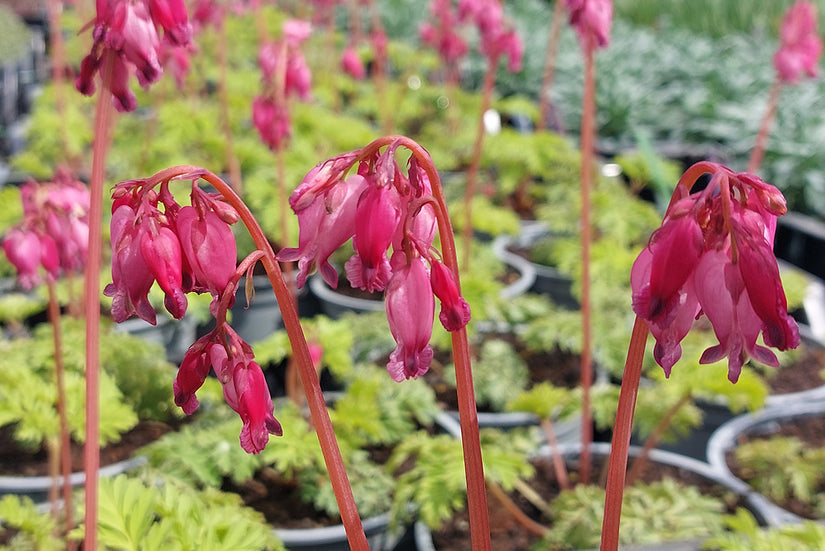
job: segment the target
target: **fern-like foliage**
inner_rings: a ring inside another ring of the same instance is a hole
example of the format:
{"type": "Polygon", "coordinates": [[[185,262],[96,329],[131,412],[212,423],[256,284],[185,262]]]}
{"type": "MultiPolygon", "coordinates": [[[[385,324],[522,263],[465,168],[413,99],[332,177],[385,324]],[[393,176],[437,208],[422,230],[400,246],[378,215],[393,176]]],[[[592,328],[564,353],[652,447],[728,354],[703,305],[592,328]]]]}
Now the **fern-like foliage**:
{"type": "Polygon", "coordinates": [[[761,528],[751,513],[745,509],[739,508],[735,514],[726,516],[724,522],[728,530],[705,541],[702,548],[711,551],[776,551],[780,550],[807,551],[819,551],[825,548],[825,526],[812,521],[807,521],[797,524],[790,524],[778,527],[766,528],[761,528]]]}
{"type": "MultiPolygon", "coordinates": [[[[153,551],[159,549],[167,549],[177,551],[218,550],[258,551],[262,549],[277,551],[283,549],[272,533],[271,528],[259,513],[243,506],[239,496],[210,489],[200,491],[167,476],[160,477],[155,473],[145,480],[121,475],[100,480],[99,502],[98,539],[105,548],[129,551],[153,551]]],[[[82,537],[82,527],[73,532],[73,537],[82,537]]]]}
{"type": "Polygon", "coordinates": [[[53,518],[40,512],[30,498],[13,495],[5,495],[0,500],[0,541],[7,542],[0,547],[4,551],[26,551],[30,550],[47,551],[58,551],[65,548],[65,544],[53,535],[55,528],[55,523],[53,518]]]}
{"type": "Polygon", "coordinates": [[[819,518],[825,517],[825,473],[821,467],[825,462],[825,448],[809,448],[799,438],[791,436],[774,436],[764,439],[755,439],[738,446],[735,451],[735,457],[741,474],[753,487],[773,500],[780,503],[792,498],[797,499],[809,506],[817,513],[819,518]]]}
{"type": "MultiPolygon", "coordinates": [[[[477,402],[495,411],[503,411],[508,402],[516,398],[529,382],[529,371],[525,362],[518,354],[511,344],[503,340],[491,338],[486,340],[482,343],[478,358],[473,365],[473,382],[477,402]]],[[[450,366],[445,372],[445,379],[455,384],[455,375],[454,366],[450,366]]]]}
{"type": "MultiPolygon", "coordinates": [[[[701,537],[721,533],[723,526],[721,514],[724,510],[724,504],[718,500],[704,496],[694,487],[685,487],[669,479],[647,485],[635,485],[626,489],[623,501],[620,544],[642,544],[701,537]]],[[[553,515],[552,526],[540,545],[536,549],[564,550],[597,548],[600,542],[605,494],[603,489],[593,486],[579,485],[571,490],[562,492],[551,504],[553,515]]]]}
{"type": "Polygon", "coordinates": [[[558,387],[548,382],[543,382],[523,391],[507,403],[506,409],[510,411],[521,411],[530,412],[542,419],[552,420],[559,419],[565,419],[580,409],[581,399],[580,389],[570,389],[563,387],[558,387]]]}
{"type": "MultiPolygon", "coordinates": [[[[420,431],[405,438],[396,448],[387,466],[394,471],[403,466],[408,469],[398,477],[392,516],[397,519],[406,517],[410,503],[415,505],[419,519],[432,528],[437,529],[456,512],[466,507],[466,483],[461,442],[448,435],[432,436],[420,431]]],[[[509,434],[492,430],[483,430],[481,434],[485,479],[500,485],[507,490],[512,489],[517,481],[532,477],[533,471],[525,448],[514,444],[509,434]]]]}

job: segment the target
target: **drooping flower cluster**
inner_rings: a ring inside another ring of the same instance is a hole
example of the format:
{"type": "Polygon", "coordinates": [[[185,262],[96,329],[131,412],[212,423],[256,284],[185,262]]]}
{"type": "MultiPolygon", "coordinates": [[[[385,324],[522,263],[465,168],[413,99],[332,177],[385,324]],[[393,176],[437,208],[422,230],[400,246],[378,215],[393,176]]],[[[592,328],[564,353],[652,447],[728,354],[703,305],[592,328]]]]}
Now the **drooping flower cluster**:
{"type": "Polygon", "coordinates": [[[134,70],[140,85],[146,87],[158,80],[162,73],[159,57],[162,40],[176,46],[186,46],[191,38],[191,27],[188,21],[185,3],[181,0],[96,0],[92,51],[82,61],[80,71],[75,83],[79,92],[91,96],[95,90],[94,75],[103,68],[110,66],[109,74],[103,74],[103,86],[109,89],[113,95],[113,103],[118,111],[124,112],[133,111],[137,107],[136,99],[128,85],[129,75],[134,70]],[[158,29],[164,29],[162,38],[158,29]]]}
{"type": "Polygon", "coordinates": [[[804,71],[809,77],[816,77],[819,73],[818,63],[822,53],[823,45],[817,31],[817,18],[815,5],[805,0],[799,0],[789,8],[783,19],[780,30],[780,46],[773,59],[774,66],[781,81],[787,84],[797,83],[804,71]]]}
{"type": "Polygon", "coordinates": [[[303,100],[309,99],[311,86],[311,72],[300,49],[301,44],[311,36],[312,28],[308,22],[288,19],[283,26],[283,35],[280,40],[262,45],[258,56],[259,66],[261,67],[264,92],[253,100],[253,121],[264,143],[273,151],[279,149],[291,134],[291,123],[287,102],[289,97],[296,96],[303,100]]]}
{"type": "Polygon", "coordinates": [[[569,13],[570,24],[576,32],[583,47],[592,43],[593,47],[602,48],[609,44],[613,9],[612,0],[564,0],[569,13]]]}
{"type": "Polygon", "coordinates": [[[457,27],[459,23],[458,14],[453,7],[452,0],[433,0],[430,6],[431,19],[422,23],[419,31],[422,42],[437,50],[445,63],[453,71],[460,60],[468,51],[468,47],[465,41],[458,32],[457,27]]]}
{"type": "Polygon", "coordinates": [[[181,206],[169,191],[169,181],[161,181],[159,190],[153,189],[158,182],[139,180],[121,182],[113,191],[111,230],[113,284],[107,285],[104,294],[113,297],[112,316],[119,323],[134,314],[154,325],[157,316],[147,296],[155,280],[165,295],[164,305],[173,317],[180,319],[186,313],[188,292],[209,293],[214,297],[209,309],[217,321],[215,329],[192,345],[185,355],[174,384],[175,403],[190,415],[199,406],[195,394],[203,383],[211,367],[222,384],[226,401],[240,416],[244,423],[240,438],[242,447],[249,453],[258,453],[264,448],[270,434],[281,435],[281,427],[275,418],[268,388],[250,346],[239,337],[226,321],[226,312],[233,305],[239,280],[261,255],[254,253],[236,269],[236,242],[230,226],[238,220],[237,212],[217,194],[206,193],[195,184],[201,173],[191,173],[180,178],[193,180],[190,205],[181,206]]]}
{"type": "Polygon", "coordinates": [[[433,246],[436,221],[431,185],[428,176],[415,157],[411,157],[405,176],[397,163],[395,155],[399,145],[396,140],[383,151],[366,154],[355,151],[328,160],[311,170],[290,197],[290,204],[298,218],[300,229],[298,248],[280,250],[278,260],[299,262],[298,287],[304,286],[307,275],[317,267],[325,281],[334,288],[338,286],[338,273],[329,261],[330,255],[352,237],[355,253],[345,264],[346,276],[353,286],[370,292],[383,291],[390,328],[397,345],[386,368],[395,381],[421,376],[429,367],[433,352],[430,344],[436,296],[441,302],[440,322],[450,332],[465,326],[470,317],[469,307],[460,295],[454,274],[441,261],[433,246]],[[357,163],[356,174],[345,175],[357,163]]]}
{"type": "Polygon", "coordinates": [[[777,217],[786,211],[784,197],[776,188],[747,173],[735,173],[720,165],[705,163],[712,179],[704,190],[690,194],[680,183],[662,224],[635,262],[632,270],[633,308],[637,315],[646,320],[656,341],[654,356],[667,375],[681,356],[681,342],[698,316],[704,313],[712,325],[719,344],[707,349],[700,359],[701,363],[712,363],[728,356],[728,377],[733,382],[737,381],[743,364],[751,357],[767,365],[776,367],[778,362],[774,352],[756,342],[761,331],[765,345],[782,350],[795,348],[799,343],[798,326],[788,314],[786,301],[773,251],[773,242],[777,217]]]}
{"type": "Polygon", "coordinates": [[[473,22],[478,30],[480,37],[480,52],[489,59],[497,62],[500,56],[505,55],[509,61],[507,67],[510,72],[517,72],[521,70],[523,51],[523,45],[517,33],[505,19],[501,2],[497,0],[459,0],[458,7],[459,20],[473,22]]]}
{"type": "Polygon", "coordinates": [[[90,198],[88,189],[83,183],[73,179],[67,171],[61,169],[56,173],[52,182],[42,183],[29,182],[21,187],[21,197],[24,217],[21,223],[10,229],[3,240],[3,249],[8,259],[16,268],[20,285],[26,290],[42,282],[41,267],[47,276],[55,280],[62,273],[78,273],[82,271],[88,255],[89,212],[90,198]]]}

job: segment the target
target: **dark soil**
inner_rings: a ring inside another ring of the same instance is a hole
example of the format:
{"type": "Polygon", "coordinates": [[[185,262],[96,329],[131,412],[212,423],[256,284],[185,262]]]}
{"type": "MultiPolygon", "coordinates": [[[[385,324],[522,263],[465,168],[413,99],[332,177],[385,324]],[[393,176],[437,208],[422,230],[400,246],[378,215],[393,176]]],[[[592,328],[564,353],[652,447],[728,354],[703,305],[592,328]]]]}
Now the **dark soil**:
{"type": "MultiPolygon", "coordinates": [[[[488,507],[490,518],[492,548],[498,551],[524,551],[539,541],[539,537],[528,533],[499,502],[488,490],[488,507]]],[[[729,491],[691,472],[674,467],[649,463],[643,472],[642,481],[650,483],[667,477],[673,478],[687,486],[696,486],[703,494],[721,499],[732,514],[742,504],[738,498],[729,491]]],[[[469,520],[465,510],[453,518],[440,530],[432,534],[437,551],[465,551],[469,544],[469,520]]],[[[554,476],[551,460],[546,457],[535,462],[536,476],[527,484],[547,501],[554,499],[560,492],[554,476]]],[[[518,494],[509,495],[530,518],[546,526],[549,522],[538,510],[518,494]]],[[[602,488],[606,477],[607,458],[595,456],[593,460],[594,475],[600,478],[602,488]]],[[[571,483],[578,480],[577,465],[568,463],[571,483]]]]}
{"type": "MultiPolygon", "coordinates": [[[[12,431],[10,427],[0,428],[0,474],[7,476],[48,476],[48,454],[46,450],[40,450],[33,452],[22,449],[12,438],[12,431]]],[[[141,421],[138,425],[121,437],[120,441],[101,448],[100,453],[100,465],[104,466],[124,460],[134,455],[136,450],[154,441],[174,429],[168,424],[155,421],[141,421]]],[[[83,470],[83,445],[73,442],[71,447],[72,461],[72,472],[78,472],[83,470]]]]}
{"type": "Polygon", "coordinates": [[[771,394],[777,395],[802,391],[817,387],[825,384],[823,377],[823,371],[825,371],[825,350],[821,346],[809,345],[803,340],[801,346],[802,352],[797,362],[777,369],[767,368],[766,378],[771,394]]]}
{"type": "MultiPolygon", "coordinates": [[[[763,433],[740,436],[737,443],[741,444],[758,439],[765,439],[775,436],[795,437],[804,442],[807,448],[818,448],[825,447],[825,416],[800,418],[785,421],[777,426],[777,430],[768,434],[763,433]]],[[[817,520],[821,518],[810,505],[791,496],[788,500],[777,505],[802,517],[817,520]]],[[[732,450],[727,453],[726,458],[727,463],[734,475],[746,481],[754,477],[746,475],[736,461],[735,452],[732,450]]],[[[825,493],[825,488],[819,488],[819,491],[825,493]]]]}

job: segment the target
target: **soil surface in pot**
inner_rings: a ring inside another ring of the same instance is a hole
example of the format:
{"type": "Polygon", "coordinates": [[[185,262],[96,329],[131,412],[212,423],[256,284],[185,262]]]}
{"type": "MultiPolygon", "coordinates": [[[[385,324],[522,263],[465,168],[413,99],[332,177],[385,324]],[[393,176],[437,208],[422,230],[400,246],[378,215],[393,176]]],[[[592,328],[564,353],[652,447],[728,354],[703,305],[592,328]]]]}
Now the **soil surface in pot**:
{"type": "MultiPolygon", "coordinates": [[[[736,440],[739,445],[758,439],[764,439],[776,436],[795,437],[802,441],[808,449],[825,447],[825,416],[814,416],[788,420],[778,425],[778,430],[769,434],[743,434],[736,440]]],[[[776,503],[781,507],[802,517],[817,520],[821,518],[814,510],[812,506],[791,495],[785,502],[776,503]]],[[[754,477],[746,473],[736,460],[735,451],[731,450],[726,453],[726,461],[733,474],[743,480],[748,481],[754,477]]],[[[819,488],[818,491],[825,493],[825,488],[819,488]]]]}
{"type": "MultiPolygon", "coordinates": [[[[315,509],[312,505],[305,502],[301,496],[301,487],[298,481],[288,479],[271,467],[264,467],[257,472],[253,478],[238,485],[227,479],[221,490],[239,494],[243,500],[244,504],[261,512],[270,524],[280,529],[306,529],[326,527],[341,524],[340,517],[332,517],[315,509]]],[[[370,459],[376,463],[383,464],[388,460],[391,450],[383,447],[368,450],[370,459]]]]}
{"type": "MultiPolygon", "coordinates": [[[[490,518],[492,548],[498,551],[524,551],[540,540],[538,536],[528,533],[488,490],[488,507],[490,518]]],[[[728,490],[694,473],[680,468],[649,462],[640,478],[645,482],[653,482],[669,477],[687,486],[696,486],[702,494],[720,499],[724,502],[729,512],[733,512],[744,503],[728,490]]],[[[466,551],[470,540],[469,529],[469,521],[466,510],[454,516],[441,530],[433,533],[433,540],[437,551],[466,551]]],[[[536,476],[527,484],[547,501],[554,499],[559,493],[559,488],[555,478],[550,458],[544,457],[534,461],[536,476]]],[[[510,494],[511,499],[532,519],[547,526],[547,521],[534,506],[518,494],[510,494]]],[[[593,456],[593,475],[603,488],[607,473],[607,457],[593,456]]],[[[577,465],[572,465],[568,462],[570,480],[572,484],[578,480],[577,465]]]]}
{"type": "Polygon", "coordinates": [[[803,391],[825,385],[825,379],[822,378],[825,371],[825,349],[818,346],[807,345],[804,340],[800,346],[801,350],[798,358],[793,364],[781,367],[780,369],[766,368],[765,375],[771,394],[778,395],[803,391]]]}
{"type": "MultiPolygon", "coordinates": [[[[24,450],[12,439],[12,431],[10,427],[0,428],[0,474],[6,476],[48,476],[48,453],[44,449],[33,452],[24,450]]],[[[100,465],[104,466],[128,459],[140,448],[156,440],[165,434],[176,429],[171,425],[156,421],[142,421],[131,430],[123,434],[118,442],[107,445],[100,450],[100,465]]],[[[72,472],[78,472],[83,470],[83,445],[73,442],[71,446],[72,466],[72,472]]]]}
{"type": "MultiPolygon", "coordinates": [[[[494,335],[494,337],[508,341],[514,346],[518,354],[527,364],[530,375],[529,388],[536,384],[543,382],[549,382],[556,386],[570,389],[575,388],[580,384],[580,366],[581,358],[579,354],[556,349],[550,351],[532,352],[526,349],[525,345],[512,335],[494,335]]],[[[454,383],[448,382],[442,375],[443,371],[442,366],[453,362],[450,351],[436,350],[431,368],[424,376],[424,380],[435,390],[437,400],[446,410],[458,410],[457,397],[454,383]]],[[[486,404],[478,403],[478,412],[489,412],[493,411],[486,404]]]]}

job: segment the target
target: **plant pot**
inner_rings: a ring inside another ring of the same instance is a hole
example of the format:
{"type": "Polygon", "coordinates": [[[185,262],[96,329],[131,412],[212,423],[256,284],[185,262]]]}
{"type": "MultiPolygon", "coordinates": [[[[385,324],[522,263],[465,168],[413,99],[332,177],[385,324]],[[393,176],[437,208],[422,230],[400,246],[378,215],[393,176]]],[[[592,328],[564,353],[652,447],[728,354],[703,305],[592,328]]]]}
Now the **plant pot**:
{"type": "MultiPolygon", "coordinates": [[[[825,385],[820,374],[825,367],[825,344],[819,339],[815,338],[810,327],[806,325],[799,324],[801,346],[811,350],[805,354],[811,358],[806,362],[807,366],[816,370],[815,374],[803,377],[806,382],[810,382],[810,388],[791,392],[770,394],[766,399],[765,407],[784,407],[807,402],[822,402],[825,398],[825,385]]],[[[791,367],[785,369],[795,369],[791,367]]]]}
{"type": "MultiPolygon", "coordinates": [[[[708,443],[707,454],[709,463],[726,477],[745,483],[733,473],[727,459],[728,453],[734,450],[743,439],[749,436],[769,435],[778,432],[782,424],[792,424],[800,419],[825,416],[825,402],[800,403],[762,409],[756,413],[739,416],[724,424],[713,434],[708,443]]],[[[751,501],[758,510],[759,515],[770,525],[800,522],[803,518],[773,503],[765,496],[751,489],[751,501]]]]}
{"type": "Polygon", "coordinates": [[[244,288],[240,284],[236,293],[235,302],[231,309],[232,315],[231,326],[243,340],[249,343],[254,343],[268,337],[282,326],[283,321],[280,309],[267,275],[253,276],[254,299],[248,306],[244,288]]]}
{"type": "Polygon", "coordinates": [[[532,284],[525,290],[548,296],[557,304],[567,309],[574,310],[580,308],[577,300],[572,294],[572,278],[562,273],[554,267],[533,262],[514,252],[514,250],[528,250],[541,239],[550,236],[550,231],[545,224],[538,222],[523,223],[521,232],[518,237],[502,236],[494,243],[494,248],[501,259],[509,264],[520,264],[525,263],[535,275],[532,284]]]}
{"type": "MultiPolygon", "coordinates": [[[[333,526],[305,529],[273,529],[273,533],[278,537],[288,551],[306,550],[319,551],[349,551],[350,549],[343,524],[333,526]]],[[[401,535],[392,533],[389,529],[390,516],[388,513],[362,520],[362,524],[371,550],[376,551],[389,551],[394,550],[401,540],[405,538],[401,535]]]]}
{"type": "MultiPolygon", "coordinates": [[[[0,476],[0,496],[8,494],[15,494],[29,497],[35,503],[45,502],[54,482],[50,476],[0,476]]],[[[99,477],[110,477],[131,471],[145,464],[146,458],[138,456],[124,460],[99,468],[99,477]]],[[[75,472],[70,475],[70,482],[73,488],[81,488],[85,482],[85,472],[75,472]]],[[[58,479],[59,488],[64,483],[61,475],[58,479]]]]}
{"type": "Polygon", "coordinates": [[[368,299],[351,296],[338,292],[330,287],[319,274],[315,273],[309,280],[309,285],[310,289],[320,302],[320,308],[322,313],[333,319],[337,319],[347,312],[354,312],[359,313],[381,311],[385,309],[383,300],[378,300],[368,299]]]}
{"type": "Polygon", "coordinates": [[[154,326],[139,318],[131,318],[114,326],[114,331],[127,333],[141,338],[150,342],[162,345],[166,351],[167,358],[170,362],[179,364],[188,349],[196,340],[197,325],[193,317],[185,316],[180,320],[175,320],[166,316],[159,316],[157,322],[154,326]]]}
{"type": "MultiPolygon", "coordinates": [[[[725,476],[706,463],[676,454],[659,450],[651,450],[649,458],[652,462],[674,468],[690,474],[733,493],[750,506],[748,499],[750,491],[747,485],[740,481],[725,476]]],[[[682,551],[692,551],[701,549],[701,539],[688,539],[688,540],[629,546],[620,548],[627,550],[650,551],[659,550],[682,551]]],[[[434,551],[438,549],[434,543],[431,530],[421,522],[417,522],[414,528],[415,541],[418,551],[434,551]]],[[[559,451],[565,458],[570,459],[579,455],[581,448],[580,444],[560,445],[559,451]]],[[[610,452],[610,444],[604,443],[593,443],[590,448],[594,457],[606,458],[610,452]]],[[[632,446],[629,453],[630,457],[637,457],[642,449],[632,446]]],[[[549,454],[548,448],[543,448],[540,454],[545,455],[549,454]]],[[[753,508],[759,522],[764,521],[753,508]]],[[[655,515],[655,510],[650,513],[655,515]]]]}
{"type": "Polygon", "coordinates": [[[496,255],[509,267],[517,271],[519,275],[517,279],[501,290],[500,295],[501,299],[511,299],[524,294],[531,290],[535,286],[537,274],[533,264],[522,258],[517,255],[510,254],[507,250],[508,236],[502,235],[493,240],[492,248],[496,255]]]}

